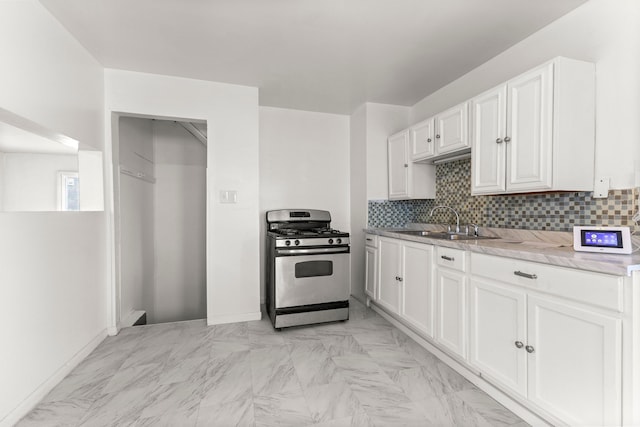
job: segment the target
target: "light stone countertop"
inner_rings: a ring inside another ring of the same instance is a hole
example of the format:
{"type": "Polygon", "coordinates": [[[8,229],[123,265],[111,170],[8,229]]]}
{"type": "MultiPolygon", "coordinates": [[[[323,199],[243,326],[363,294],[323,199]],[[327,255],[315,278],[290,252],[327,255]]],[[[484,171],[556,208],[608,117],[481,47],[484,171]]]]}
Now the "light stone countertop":
{"type": "MultiPolygon", "coordinates": [[[[479,235],[499,237],[498,239],[464,240],[456,241],[409,235],[397,232],[410,229],[444,231],[443,226],[430,224],[411,224],[406,228],[367,228],[363,230],[367,233],[410,241],[498,256],[511,258],[620,276],[631,275],[632,271],[636,270],[640,271],[640,252],[636,252],[630,255],[610,254],[601,254],[573,251],[573,234],[569,232],[557,232],[491,228],[480,228],[479,235]]],[[[634,247],[638,247],[640,241],[634,237],[634,247]]]]}

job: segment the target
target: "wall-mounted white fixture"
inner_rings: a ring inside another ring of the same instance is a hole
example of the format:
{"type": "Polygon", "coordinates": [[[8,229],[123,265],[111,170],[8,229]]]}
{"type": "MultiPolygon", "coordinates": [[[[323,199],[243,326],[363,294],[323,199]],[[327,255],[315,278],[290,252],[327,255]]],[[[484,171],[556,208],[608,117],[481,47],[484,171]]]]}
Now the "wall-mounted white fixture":
{"type": "Polygon", "coordinates": [[[610,186],[610,177],[603,177],[596,179],[594,185],[593,198],[608,198],[608,193],[610,186]]]}
{"type": "Polygon", "coordinates": [[[237,203],[237,191],[235,190],[224,190],[220,191],[220,203],[237,203]]]}

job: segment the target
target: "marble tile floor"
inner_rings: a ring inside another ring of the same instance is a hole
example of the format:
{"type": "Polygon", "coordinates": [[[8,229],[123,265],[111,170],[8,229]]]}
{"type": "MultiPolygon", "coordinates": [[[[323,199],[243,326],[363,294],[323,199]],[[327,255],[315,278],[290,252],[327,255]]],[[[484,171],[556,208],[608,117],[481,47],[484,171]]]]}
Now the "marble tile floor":
{"type": "Polygon", "coordinates": [[[116,337],[109,337],[39,403],[17,426],[256,426],[335,427],[350,426],[522,426],[526,423],[478,389],[376,313],[352,299],[349,321],[275,331],[268,320],[207,327],[204,320],[126,328],[116,337]]]}

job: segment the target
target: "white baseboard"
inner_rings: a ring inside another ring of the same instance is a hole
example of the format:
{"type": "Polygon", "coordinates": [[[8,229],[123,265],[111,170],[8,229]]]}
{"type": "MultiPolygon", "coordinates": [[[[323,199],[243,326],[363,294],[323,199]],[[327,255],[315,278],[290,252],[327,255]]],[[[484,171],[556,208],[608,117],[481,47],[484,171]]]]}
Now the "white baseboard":
{"type": "Polygon", "coordinates": [[[27,414],[63,379],[83,360],[107,337],[107,330],[105,329],[98,334],[69,360],[59,368],[24,400],[0,421],[0,427],[9,427],[14,425],[27,414]]]}
{"type": "Polygon", "coordinates": [[[253,313],[248,313],[233,315],[229,315],[211,316],[207,318],[207,325],[210,326],[218,324],[224,324],[259,320],[263,317],[261,312],[251,312],[253,313]]]}
{"type": "Polygon", "coordinates": [[[473,372],[468,369],[457,360],[441,350],[422,337],[371,301],[371,308],[427,350],[490,396],[532,426],[548,426],[551,424],[520,403],[516,401],[504,392],[473,372]]]}

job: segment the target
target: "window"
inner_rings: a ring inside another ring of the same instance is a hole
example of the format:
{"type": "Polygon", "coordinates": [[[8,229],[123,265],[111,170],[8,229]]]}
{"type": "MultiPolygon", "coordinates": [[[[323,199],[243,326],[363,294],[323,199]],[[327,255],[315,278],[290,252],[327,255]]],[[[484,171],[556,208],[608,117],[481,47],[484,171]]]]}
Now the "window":
{"type": "Polygon", "coordinates": [[[59,171],[58,174],[58,209],[61,211],[80,211],[79,190],[79,178],[77,172],[59,171]]]}

